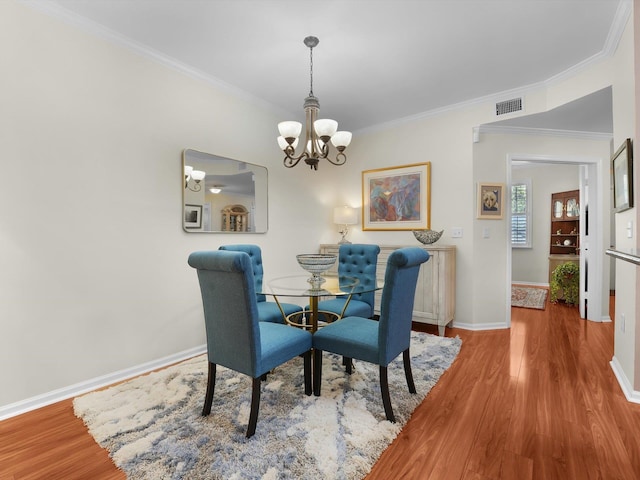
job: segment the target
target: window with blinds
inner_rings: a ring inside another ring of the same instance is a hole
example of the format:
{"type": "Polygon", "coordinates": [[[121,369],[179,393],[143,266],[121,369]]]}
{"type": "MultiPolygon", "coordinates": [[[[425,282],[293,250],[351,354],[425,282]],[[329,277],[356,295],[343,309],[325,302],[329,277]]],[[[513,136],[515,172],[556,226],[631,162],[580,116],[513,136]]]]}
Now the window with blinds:
{"type": "Polygon", "coordinates": [[[524,248],[531,247],[531,189],[529,180],[512,184],[511,190],[511,239],[512,247],[517,247],[524,248]]]}

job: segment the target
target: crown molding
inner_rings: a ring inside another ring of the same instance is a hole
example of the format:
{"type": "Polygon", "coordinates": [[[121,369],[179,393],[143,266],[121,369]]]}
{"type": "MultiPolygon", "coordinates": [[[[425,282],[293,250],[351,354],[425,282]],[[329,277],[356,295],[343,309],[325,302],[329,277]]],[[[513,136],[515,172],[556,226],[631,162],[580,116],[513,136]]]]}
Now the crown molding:
{"type": "Polygon", "coordinates": [[[189,77],[206,83],[231,95],[251,103],[272,112],[282,115],[290,115],[292,114],[277,106],[228,83],[181,62],[180,61],[133,40],[98,23],[69,11],[61,6],[44,0],[18,0],[19,3],[52,17],[92,35],[125,48],[133,52],[189,77]]]}
{"type": "Polygon", "coordinates": [[[566,130],[537,128],[510,126],[482,125],[479,128],[479,132],[485,134],[527,135],[532,136],[548,136],[568,138],[603,141],[610,141],[613,137],[612,133],[566,130]]]}
{"type": "MultiPolygon", "coordinates": [[[[25,5],[106,40],[120,45],[190,77],[207,83],[228,93],[280,115],[291,115],[281,108],[232,85],[152,49],[86,18],[69,11],[59,5],[43,0],[18,0],[21,4],[25,5]]],[[[545,89],[575,75],[593,64],[611,56],[615,53],[628,19],[632,11],[633,0],[620,0],[612,25],[602,50],[598,53],[560,73],[542,81],[508,90],[498,92],[404,117],[357,130],[352,133],[359,134],[370,133],[391,128],[483,104],[517,96],[525,96],[538,90],[545,89]]]]}
{"type": "MultiPolygon", "coordinates": [[[[546,89],[576,75],[590,66],[614,55],[632,11],[633,0],[620,0],[613,22],[602,50],[590,57],[564,71],[545,80],[520,87],[495,93],[454,104],[437,108],[414,115],[400,118],[354,131],[355,134],[371,133],[400,126],[428,118],[468,108],[485,103],[490,103],[519,96],[524,97],[537,91],[546,89]]],[[[611,138],[611,134],[597,134],[607,135],[611,138]]]]}

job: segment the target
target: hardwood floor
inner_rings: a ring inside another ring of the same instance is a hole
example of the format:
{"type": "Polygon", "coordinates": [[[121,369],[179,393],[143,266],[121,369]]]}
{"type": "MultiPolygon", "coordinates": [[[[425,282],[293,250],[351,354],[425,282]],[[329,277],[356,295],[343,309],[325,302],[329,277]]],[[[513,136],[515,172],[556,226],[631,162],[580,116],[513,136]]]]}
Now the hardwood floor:
{"type": "MultiPolygon", "coordinates": [[[[613,353],[613,324],[600,324],[578,319],[577,310],[563,305],[548,305],[545,311],[513,308],[511,330],[479,332],[447,329],[447,336],[459,335],[463,341],[462,349],[455,362],[414,413],[412,418],[395,441],[384,453],[366,480],[417,479],[513,480],[542,479],[616,479],[633,480],[640,477],[640,405],[627,402],[609,366],[613,353]]],[[[73,413],[70,399],[23,415],[0,422],[0,480],[47,479],[124,479],[125,475],[115,467],[104,450],[98,447],[80,420],[73,413]]],[[[426,327],[430,333],[437,333],[436,327],[426,327]]]]}
{"type": "Polygon", "coordinates": [[[477,332],[447,329],[447,335],[459,335],[463,340],[462,350],[455,362],[419,407],[392,446],[384,452],[367,479],[461,479],[470,480],[507,479],[511,480],[544,479],[640,479],[640,405],[627,402],[609,365],[613,352],[613,323],[595,323],[580,319],[576,308],[549,304],[545,311],[512,308],[512,330],[477,332]]]}

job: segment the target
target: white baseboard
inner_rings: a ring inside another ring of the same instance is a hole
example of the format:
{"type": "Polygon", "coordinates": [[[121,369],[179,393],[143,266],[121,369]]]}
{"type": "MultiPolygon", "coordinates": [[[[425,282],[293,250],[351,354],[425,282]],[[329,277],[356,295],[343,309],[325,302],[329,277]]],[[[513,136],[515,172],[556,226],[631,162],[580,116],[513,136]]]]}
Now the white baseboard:
{"type": "Polygon", "coordinates": [[[457,328],[474,331],[497,330],[502,329],[506,329],[511,328],[504,322],[488,323],[476,324],[472,324],[460,322],[454,320],[451,326],[454,328],[457,328]]]}
{"type": "Polygon", "coordinates": [[[615,356],[614,356],[610,363],[612,369],[625,396],[629,402],[636,403],[640,404],[640,391],[633,390],[633,386],[626,376],[623,370],[621,365],[615,356]]]}
{"type": "Polygon", "coordinates": [[[12,417],[70,398],[155,370],[206,352],[206,345],[203,345],[139,365],[72,385],[0,407],[0,421],[12,417]]]}
{"type": "Polygon", "coordinates": [[[512,281],[512,285],[517,286],[536,286],[545,288],[549,288],[550,287],[549,283],[543,283],[524,281],[512,281]]]}

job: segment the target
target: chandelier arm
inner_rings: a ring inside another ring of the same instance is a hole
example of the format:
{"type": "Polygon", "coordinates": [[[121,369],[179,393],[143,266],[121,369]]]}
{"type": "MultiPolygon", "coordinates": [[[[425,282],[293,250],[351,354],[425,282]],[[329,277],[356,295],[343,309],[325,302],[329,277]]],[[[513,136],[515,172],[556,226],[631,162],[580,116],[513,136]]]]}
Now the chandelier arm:
{"type": "Polygon", "coordinates": [[[304,149],[301,154],[297,156],[294,155],[295,151],[291,145],[285,151],[285,157],[283,161],[285,167],[290,168],[294,167],[302,160],[308,158],[308,154],[304,149]]]}
{"type": "Polygon", "coordinates": [[[294,158],[287,156],[286,156],[283,161],[284,166],[288,168],[290,168],[294,167],[298,164],[301,159],[302,158],[294,158]]]}
{"type": "Polygon", "coordinates": [[[345,164],[347,159],[345,154],[341,152],[336,154],[336,158],[334,162],[329,156],[325,157],[328,161],[334,165],[340,166],[345,164]]]}
{"type": "Polygon", "coordinates": [[[320,152],[320,158],[328,158],[329,152],[329,147],[327,143],[320,143],[318,140],[318,145],[320,152]]]}

